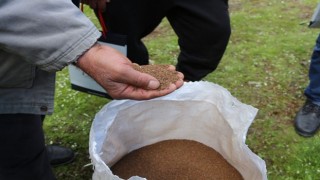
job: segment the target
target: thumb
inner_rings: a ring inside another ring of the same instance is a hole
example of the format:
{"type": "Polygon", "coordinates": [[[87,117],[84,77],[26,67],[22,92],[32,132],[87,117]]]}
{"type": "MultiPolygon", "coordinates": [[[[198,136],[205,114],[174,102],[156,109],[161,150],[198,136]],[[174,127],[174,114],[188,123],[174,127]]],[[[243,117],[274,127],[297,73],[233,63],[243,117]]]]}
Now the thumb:
{"type": "Polygon", "coordinates": [[[160,82],[154,77],[148,74],[140,72],[131,67],[125,72],[125,73],[123,77],[126,77],[122,80],[125,81],[127,83],[132,85],[138,87],[145,89],[149,89],[153,90],[158,88],[160,86],[160,82]]]}

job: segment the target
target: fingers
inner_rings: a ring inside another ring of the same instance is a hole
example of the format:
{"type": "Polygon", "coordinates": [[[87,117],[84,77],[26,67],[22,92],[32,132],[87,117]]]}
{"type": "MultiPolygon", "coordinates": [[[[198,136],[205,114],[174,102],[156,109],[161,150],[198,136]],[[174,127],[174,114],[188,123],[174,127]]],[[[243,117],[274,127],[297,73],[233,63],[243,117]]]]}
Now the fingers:
{"type": "Polygon", "coordinates": [[[178,74],[179,80],[175,82],[175,86],[178,88],[179,88],[184,84],[184,80],[182,79],[184,79],[184,75],[180,72],[178,72],[178,74]]]}
{"type": "Polygon", "coordinates": [[[148,65],[140,66],[136,64],[133,64],[133,71],[132,69],[125,71],[126,73],[124,76],[137,78],[135,79],[127,79],[127,83],[146,89],[163,89],[163,88],[171,83],[175,84],[180,87],[181,83],[181,81],[184,77],[182,73],[175,71],[175,67],[172,65],[148,65]],[[139,73],[135,71],[143,72],[139,73]]]}
{"type": "Polygon", "coordinates": [[[160,90],[147,90],[139,88],[133,87],[132,86],[127,88],[126,90],[119,94],[114,94],[111,96],[115,99],[123,99],[142,100],[147,100],[167,95],[179,88],[174,84],[169,85],[166,89],[160,90]]]}
{"type": "MultiPolygon", "coordinates": [[[[183,74],[179,72],[174,74],[178,76],[177,79],[164,89],[158,89],[160,86],[160,82],[154,77],[149,74],[140,72],[134,68],[130,60],[118,51],[112,48],[107,46],[101,45],[97,43],[78,59],[77,66],[85,72],[104,88],[112,98],[117,99],[125,99],[144,100],[158,97],[166,95],[172,92],[183,85],[183,74]]],[[[175,71],[175,66],[166,66],[169,70],[175,71]]]]}
{"type": "Polygon", "coordinates": [[[122,79],[124,82],[125,83],[141,88],[149,90],[150,89],[156,89],[160,86],[160,82],[154,77],[148,74],[139,72],[131,67],[129,67],[128,70],[124,71],[124,73],[123,77],[127,77],[122,79]]]}
{"type": "MultiPolygon", "coordinates": [[[[145,73],[142,73],[133,69],[128,69],[126,74],[123,74],[123,77],[127,77],[122,80],[123,82],[124,80],[124,84],[129,84],[120,94],[116,94],[113,98],[118,99],[128,99],[141,100],[145,100],[162,96],[166,95],[174,91],[182,86],[184,82],[183,80],[184,76],[182,73],[178,72],[177,71],[177,75],[179,78],[176,82],[169,84],[169,86],[164,89],[159,89],[158,87],[160,86],[160,82],[150,75],[145,73]]],[[[169,69],[175,71],[175,67],[170,65],[169,69]]]]}

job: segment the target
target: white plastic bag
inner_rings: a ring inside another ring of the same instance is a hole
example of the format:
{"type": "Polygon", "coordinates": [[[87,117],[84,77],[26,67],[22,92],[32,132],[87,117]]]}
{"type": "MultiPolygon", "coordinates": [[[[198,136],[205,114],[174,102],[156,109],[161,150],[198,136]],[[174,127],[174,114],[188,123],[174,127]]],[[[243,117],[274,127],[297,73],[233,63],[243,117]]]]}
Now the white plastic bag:
{"type": "MultiPolygon", "coordinates": [[[[151,144],[165,140],[172,139],[184,139],[197,141],[211,147],[221,154],[229,163],[237,169],[246,180],[266,180],[267,178],[265,162],[250,150],[245,143],[247,132],[258,110],[251,106],[241,103],[235,98],[224,88],[216,84],[208,82],[190,82],[184,84],[181,88],[166,96],[146,101],[122,100],[115,100],[106,105],[97,113],[92,125],[90,133],[90,157],[94,167],[93,180],[120,180],[121,178],[113,174],[109,168],[125,155],[132,151],[151,144]]],[[[146,178],[134,176],[129,180],[140,180],[146,178]]]]}

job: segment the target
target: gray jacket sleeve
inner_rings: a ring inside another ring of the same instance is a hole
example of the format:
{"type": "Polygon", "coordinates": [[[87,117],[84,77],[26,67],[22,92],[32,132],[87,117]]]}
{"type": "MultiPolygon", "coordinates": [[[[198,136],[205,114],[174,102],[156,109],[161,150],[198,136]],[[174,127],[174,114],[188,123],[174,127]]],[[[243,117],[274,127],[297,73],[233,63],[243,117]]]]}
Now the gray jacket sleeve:
{"type": "Polygon", "coordinates": [[[74,61],[94,44],[100,36],[100,32],[95,26],[77,7],[72,4],[71,0],[32,0],[28,1],[14,0],[0,0],[0,49],[9,53],[20,56],[22,60],[26,61],[37,66],[42,69],[48,71],[57,71],[74,61]]]}

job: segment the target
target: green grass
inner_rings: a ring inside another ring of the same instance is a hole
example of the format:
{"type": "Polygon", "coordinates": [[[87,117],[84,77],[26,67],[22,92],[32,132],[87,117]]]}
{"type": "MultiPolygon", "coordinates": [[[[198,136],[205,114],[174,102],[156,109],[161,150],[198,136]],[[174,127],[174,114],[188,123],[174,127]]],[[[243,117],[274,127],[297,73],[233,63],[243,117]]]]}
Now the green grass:
{"type": "MultiPolygon", "coordinates": [[[[318,133],[313,138],[303,138],[296,134],[293,127],[293,120],[296,113],[305,101],[303,91],[308,83],[308,74],[309,60],[320,29],[309,29],[305,23],[309,22],[317,2],[316,0],[229,0],[232,29],[232,33],[228,47],[222,60],[216,71],[207,76],[205,80],[218,84],[226,88],[237,98],[244,103],[249,104],[260,110],[249,130],[246,144],[257,154],[266,161],[269,180],[319,179],[320,173],[320,137],[318,133]]],[[[44,126],[48,143],[58,143],[73,148],[77,154],[77,160],[70,165],[59,167],[54,169],[59,179],[91,179],[92,171],[92,166],[83,167],[90,163],[88,149],[88,142],[91,123],[95,115],[109,100],[75,91],[70,89],[70,85],[67,68],[58,73],[56,93],[55,113],[47,118],[44,126]]],[[[175,64],[179,49],[177,45],[177,38],[170,27],[168,21],[164,20],[154,33],[144,39],[150,52],[150,59],[159,64],[175,64]]],[[[97,24],[91,11],[86,7],[85,13],[97,24]]]]}

